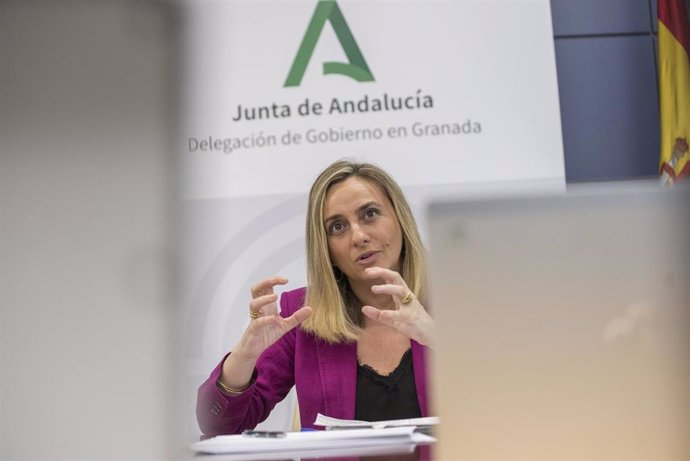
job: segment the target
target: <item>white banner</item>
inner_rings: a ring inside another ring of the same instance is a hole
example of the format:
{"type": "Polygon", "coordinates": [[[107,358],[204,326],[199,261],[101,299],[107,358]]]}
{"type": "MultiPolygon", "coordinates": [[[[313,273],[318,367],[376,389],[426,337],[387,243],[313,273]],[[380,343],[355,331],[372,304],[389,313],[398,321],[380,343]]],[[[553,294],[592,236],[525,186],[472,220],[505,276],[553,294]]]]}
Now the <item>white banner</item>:
{"type": "Polygon", "coordinates": [[[185,90],[181,144],[186,198],[204,198],[305,192],[320,169],[342,156],[361,157],[384,166],[404,185],[475,182],[564,177],[562,145],[556,74],[549,4],[547,0],[385,1],[272,1],[197,1],[189,4],[185,31],[185,90]],[[358,56],[369,71],[370,81],[360,81],[341,73],[324,73],[324,67],[359,73],[358,56]],[[300,78],[286,82],[301,50],[306,56],[300,78]],[[332,5],[329,17],[319,22],[318,10],[332,5]]]}
{"type": "MultiPolygon", "coordinates": [[[[378,164],[389,171],[404,188],[423,230],[424,206],[429,195],[485,188],[489,190],[530,180],[559,185],[564,184],[564,164],[549,0],[367,1],[250,1],[189,1],[185,12],[183,122],[179,141],[184,187],[184,273],[188,331],[185,349],[188,373],[190,428],[197,430],[193,418],[194,391],[224,354],[233,347],[248,321],[249,286],[265,276],[277,274],[290,278],[289,290],[305,285],[304,229],[306,194],[317,174],[332,161],[346,156],[378,164]]],[[[291,401],[273,414],[267,426],[284,429],[292,417],[291,401]]]]}

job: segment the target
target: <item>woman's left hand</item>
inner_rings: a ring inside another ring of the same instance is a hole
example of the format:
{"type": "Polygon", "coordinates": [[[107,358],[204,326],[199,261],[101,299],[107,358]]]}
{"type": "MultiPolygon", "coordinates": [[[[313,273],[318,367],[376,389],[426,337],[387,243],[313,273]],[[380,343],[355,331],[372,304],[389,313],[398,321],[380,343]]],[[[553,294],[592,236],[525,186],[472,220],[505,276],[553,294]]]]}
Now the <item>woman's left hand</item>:
{"type": "Polygon", "coordinates": [[[369,306],[363,306],[362,311],[367,317],[392,327],[414,340],[423,345],[430,346],[434,336],[435,323],[424,307],[408,287],[400,274],[392,270],[376,267],[372,267],[365,270],[366,277],[383,280],[384,284],[372,285],[372,291],[376,294],[389,294],[395,303],[395,310],[384,310],[369,306]]]}

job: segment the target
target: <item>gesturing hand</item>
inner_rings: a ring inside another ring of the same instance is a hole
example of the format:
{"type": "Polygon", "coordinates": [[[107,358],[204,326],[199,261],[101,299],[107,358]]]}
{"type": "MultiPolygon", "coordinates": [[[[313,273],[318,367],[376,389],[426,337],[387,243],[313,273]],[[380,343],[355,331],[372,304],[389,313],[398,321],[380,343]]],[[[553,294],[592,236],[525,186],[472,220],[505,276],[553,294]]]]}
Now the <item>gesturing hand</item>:
{"type": "Polygon", "coordinates": [[[408,287],[400,274],[392,270],[376,267],[372,267],[365,270],[366,277],[383,280],[383,284],[373,285],[371,289],[373,293],[390,295],[395,305],[395,310],[383,310],[370,306],[363,306],[362,311],[367,317],[392,327],[421,344],[430,346],[434,335],[434,321],[408,287]]]}
{"type": "Polygon", "coordinates": [[[264,279],[251,288],[252,298],[249,306],[252,319],[235,349],[234,353],[249,359],[256,359],[261,353],[278,340],[282,336],[308,318],[312,310],[309,306],[302,307],[291,316],[286,318],[281,317],[277,311],[277,296],[273,291],[274,285],[284,285],[288,281],[283,277],[275,276],[264,279]]]}

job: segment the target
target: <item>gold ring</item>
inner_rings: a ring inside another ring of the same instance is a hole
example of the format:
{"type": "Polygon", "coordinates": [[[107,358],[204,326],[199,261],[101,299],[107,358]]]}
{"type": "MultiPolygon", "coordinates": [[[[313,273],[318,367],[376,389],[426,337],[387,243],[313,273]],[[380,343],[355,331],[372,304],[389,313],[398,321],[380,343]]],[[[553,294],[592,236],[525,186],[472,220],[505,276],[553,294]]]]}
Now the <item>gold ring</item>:
{"type": "Polygon", "coordinates": [[[408,292],[406,296],[401,300],[402,304],[409,304],[414,298],[413,294],[412,292],[408,292]]]}
{"type": "Polygon", "coordinates": [[[259,311],[257,312],[252,310],[250,306],[249,313],[249,315],[251,319],[256,319],[262,316],[261,311],[259,311]]]}

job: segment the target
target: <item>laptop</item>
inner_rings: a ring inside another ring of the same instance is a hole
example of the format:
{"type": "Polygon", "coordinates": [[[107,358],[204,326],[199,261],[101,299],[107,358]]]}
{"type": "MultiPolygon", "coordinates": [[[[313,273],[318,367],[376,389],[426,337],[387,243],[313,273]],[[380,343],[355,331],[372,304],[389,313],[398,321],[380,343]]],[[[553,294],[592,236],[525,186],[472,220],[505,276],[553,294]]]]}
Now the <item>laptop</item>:
{"type": "Polygon", "coordinates": [[[690,459],[690,191],[687,187],[663,188],[657,182],[633,181],[570,186],[567,193],[542,196],[479,199],[470,201],[450,200],[432,203],[429,210],[432,271],[432,309],[438,325],[438,341],[433,352],[433,402],[440,419],[438,459],[690,459]]]}

